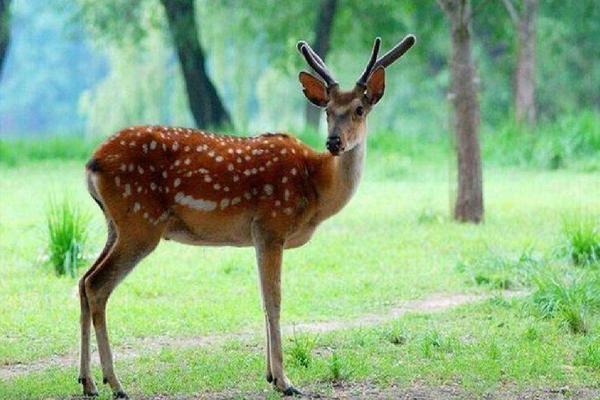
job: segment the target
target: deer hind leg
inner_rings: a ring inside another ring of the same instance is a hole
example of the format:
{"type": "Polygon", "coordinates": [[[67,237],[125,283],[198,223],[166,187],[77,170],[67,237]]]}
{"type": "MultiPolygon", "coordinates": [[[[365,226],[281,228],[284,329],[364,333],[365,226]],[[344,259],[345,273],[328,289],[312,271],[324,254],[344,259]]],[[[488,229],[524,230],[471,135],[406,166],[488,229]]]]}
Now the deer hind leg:
{"type": "Polygon", "coordinates": [[[148,226],[142,231],[129,228],[136,225],[124,223],[125,229],[121,229],[117,225],[117,239],[109,253],[85,279],[84,285],[92,320],[94,326],[104,381],[109,384],[116,398],[128,398],[114,371],[112,353],[110,347],[106,323],[106,307],[109,296],[121,280],[134,268],[136,264],[153,250],[159,242],[164,226],[148,226]]]}
{"type": "Polygon", "coordinates": [[[108,237],[104,248],[94,263],[82,277],[79,282],[79,289],[81,312],[80,316],[81,334],[80,367],[80,372],[78,381],[82,384],[84,395],[91,396],[97,395],[97,389],[91,373],[90,362],[91,355],[90,342],[91,320],[91,315],[86,295],[85,284],[86,279],[106,257],[116,241],[116,233],[113,223],[107,218],[108,232],[108,237]]]}

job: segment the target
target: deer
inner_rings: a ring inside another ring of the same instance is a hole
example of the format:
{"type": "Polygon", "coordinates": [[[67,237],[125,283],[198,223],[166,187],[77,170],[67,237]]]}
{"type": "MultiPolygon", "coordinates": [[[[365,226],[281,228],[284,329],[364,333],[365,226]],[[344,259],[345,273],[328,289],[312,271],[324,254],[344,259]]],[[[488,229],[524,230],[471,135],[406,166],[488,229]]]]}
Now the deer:
{"type": "Polygon", "coordinates": [[[196,129],[161,126],[133,126],[115,133],[96,149],[85,168],[88,192],[104,213],[108,232],[106,244],[97,259],[79,281],[81,345],[79,382],[86,396],[99,394],[90,369],[90,337],[93,324],[104,384],[109,384],[115,398],[129,398],[115,372],[107,328],[106,308],[109,296],[130,271],[156,248],[161,239],[199,246],[219,246],[254,247],[266,329],[266,380],[284,395],[301,395],[286,376],[283,365],[282,340],[280,329],[282,256],[285,249],[297,248],[307,243],[322,222],[339,212],[354,194],[361,178],[366,148],[366,117],[383,96],[385,87],[385,69],[407,52],[415,43],[415,36],[409,35],[378,59],[381,38],[375,39],[369,61],[352,90],[343,91],[319,55],[304,41],[298,42],[297,49],[318,77],[309,72],[301,71],[298,79],[309,102],[326,110],[327,124],[326,152],[317,152],[291,135],[283,133],[268,133],[251,137],[220,135],[196,129]]]}

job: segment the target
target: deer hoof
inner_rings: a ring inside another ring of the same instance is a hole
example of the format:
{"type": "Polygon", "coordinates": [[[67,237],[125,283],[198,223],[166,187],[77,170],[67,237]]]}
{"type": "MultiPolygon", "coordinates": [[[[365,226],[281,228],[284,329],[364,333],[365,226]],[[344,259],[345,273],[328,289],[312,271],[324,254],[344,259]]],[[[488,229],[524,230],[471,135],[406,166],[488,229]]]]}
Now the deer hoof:
{"type": "Polygon", "coordinates": [[[271,373],[267,373],[266,375],[266,379],[268,383],[272,383],[274,379],[273,380],[273,375],[271,373]]]}
{"type": "Polygon", "coordinates": [[[98,396],[98,392],[94,382],[92,378],[79,377],[78,379],[78,383],[82,384],[83,388],[83,395],[87,397],[94,397],[98,396]]]}
{"type": "Polygon", "coordinates": [[[121,390],[114,393],[114,398],[117,399],[129,399],[129,397],[126,392],[125,392],[121,390]]]}
{"type": "Polygon", "coordinates": [[[281,392],[284,394],[282,395],[287,396],[303,396],[302,392],[292,386],[290,386],[281,392]]]}

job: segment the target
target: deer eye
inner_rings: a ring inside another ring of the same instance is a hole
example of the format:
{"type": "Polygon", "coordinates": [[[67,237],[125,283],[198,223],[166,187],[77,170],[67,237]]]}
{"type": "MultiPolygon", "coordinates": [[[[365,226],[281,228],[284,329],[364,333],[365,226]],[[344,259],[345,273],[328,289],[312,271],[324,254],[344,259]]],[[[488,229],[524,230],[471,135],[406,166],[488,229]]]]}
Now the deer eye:
{"type": "Polygon", "coordinates": [[[364,114],[364,108],[362,106],[358,106],[355,111],[356,115],[361,116],[364,114]]]}

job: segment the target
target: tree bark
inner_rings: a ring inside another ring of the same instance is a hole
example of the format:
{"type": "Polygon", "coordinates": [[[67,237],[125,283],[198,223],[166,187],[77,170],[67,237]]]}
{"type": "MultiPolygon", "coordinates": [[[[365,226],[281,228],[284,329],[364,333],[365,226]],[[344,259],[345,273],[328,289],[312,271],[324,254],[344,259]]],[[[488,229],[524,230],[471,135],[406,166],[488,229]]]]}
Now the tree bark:
{"type": "Polygon", "coordinates": [[[517,22],[518,38],[518,57],[515,72],[515,117],[518,123],[524,122],[531,125],[535,123],[536,117],[535,94],[536,33],[536,17],[538,4],[538,0],[524,0],[523,9],[517,22]]]}
{"type": "Polygon", "coordinates": [[[206,66],[206,58],[200,42],[195,19],[195,0],[160,0],[165,10],[173,42],[176,49],[185,82],[188,100],[192,115],[198,127],[216,127],[231,124],[231,120],[214,86],[207,73],[206,66]]]}
{"type": "Polygon", "coordinates": [[[1,78],[3,71],[8,48],[10,41],[10,6],[11,0],[0,0],[0,78],[1,78]]]}
{"type": "MultiPolygon", "coordinates": [[[[313,48],[322,59],[325,60],[330,48],[330,43],[331,33],[337,5],[337,0],[321,0],[315,28],[315,40],[313,48]]],[[[316,130],[319,129],[321,113],[321,109],[309,102],[306,102],[305,117],[306,125],[316,130]]]]}
{"type": "Polygon", "coordinates": [[[484,216],[482,181],[482,171],[479,138],[480,112],[476,89],[476,75],[471,52],[471,40],[470,25],[471,13],[470,0],[438,0],[439,4],[450,21],[452,45],[451,66],[452,91],[451,95],[454,111],[454,127],[457,143],[456,143],[458,163],[458,186],[457,197],[454,209],[454,217],[457,221],[478,223],[482,221],[484,216]]]}

